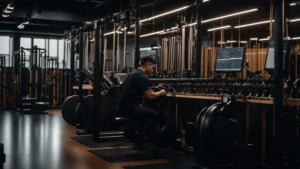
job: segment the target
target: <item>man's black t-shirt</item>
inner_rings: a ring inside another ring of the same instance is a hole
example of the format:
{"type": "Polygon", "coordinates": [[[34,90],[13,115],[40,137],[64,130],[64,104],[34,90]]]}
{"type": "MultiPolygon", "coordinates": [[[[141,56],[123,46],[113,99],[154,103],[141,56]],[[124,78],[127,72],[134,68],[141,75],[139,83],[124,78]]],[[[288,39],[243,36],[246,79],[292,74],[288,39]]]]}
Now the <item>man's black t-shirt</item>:
{"type": "Polygon", "coordinates": [[[133,70],[124,80],[121,86],[121,93],[120,104],[123,106],[134,106],[142,103],[143,95],[144,91],[146,91],[150,89],[149,86],[149,80],[142,70],[136,69],[138,70],[133,70]]]}

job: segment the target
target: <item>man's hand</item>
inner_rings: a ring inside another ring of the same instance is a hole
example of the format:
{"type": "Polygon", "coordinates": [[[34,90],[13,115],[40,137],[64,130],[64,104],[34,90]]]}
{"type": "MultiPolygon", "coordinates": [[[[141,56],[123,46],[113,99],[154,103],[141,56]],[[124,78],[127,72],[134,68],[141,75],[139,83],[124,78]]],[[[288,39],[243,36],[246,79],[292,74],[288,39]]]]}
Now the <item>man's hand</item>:
{"type": "Polygon", "coordinates": [[[158,91],[159,92],[154,92],[150,90],[148,90],[144,92],[144,96],[148,99],[150,100],[160,98],[158,97],[164,96],[168,93],[164,90],[158,91]]]}
{"type": "Polygon", "coordinates": [[[165,91],[164,89],[160,91],[160,96],[165,96],[167,94],[166,89],[165,91]]]}

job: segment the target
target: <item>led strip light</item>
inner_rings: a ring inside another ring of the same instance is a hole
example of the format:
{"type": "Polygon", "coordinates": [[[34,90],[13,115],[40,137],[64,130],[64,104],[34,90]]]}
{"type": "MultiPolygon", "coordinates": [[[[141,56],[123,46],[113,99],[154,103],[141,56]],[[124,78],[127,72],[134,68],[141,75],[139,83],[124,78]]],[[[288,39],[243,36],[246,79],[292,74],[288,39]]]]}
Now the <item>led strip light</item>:
{"type": "Polygon", "coordinates": [[[209,32],[217,30],[227,29],[231,27],[232,26],[229,25],[220,27],[214,28],[213,28],[206,30],[209,32]]]}
{"type": "MultiPolygon", "coordinates": [[[[270,20],[265,20],[267,21],[263,21],[252,23],[242,25],[236,26],[235,27],[236,29],[241,28],[249,27],[257,25],[265,24],[270,23],[270,20]]],[[[274,20],[273,21],[274,23],[274,20]]]]}
{"type": "MultiPolygon", "coordinates": [[[[259,10],[256,8],[253,9],[247,10],[239,12],[226,15],[219,17],[213,18],[206,20],[202,21],[201,23],[206,23],[222,19],[231,17],[244,14],[257,11],[259,10]]],[[[154,16],[140,21],[140,23],[152,20],[153,19],[157,18],[174,13],[182,10],[186,9],[192,5],[188,5],[190,6],[185,6],[171,11],[154,16]]],[[[182,27],[187,27],[192,26],[197,24],[197,22],[193,22],[195,23],[188,24],[182,27]]],[[[124,29],[120,29],[123,31],[127,29],[128,28],[122,28],[124,29]]],[[[202,2],[207,2],[210,0],[205,0],[202,2]]],[[[110,32],[109,33],[108,35],[114,34],[110,32]]],[[[136,25],[131,25],[131,27],[134,26],[136,25]]],[[[161,34],[161,31],[157,31],[160,32],[161,34]]]]}
{"type": "Polygon", "coordinates": [[[253,8],[255,9],[252,9],[244,11],[231,14],[223,16],[210,19],[202,21],[202,23],[207,23],[213,21],[222,19],[231,17],[244,14],[257,11],[259,10],[257,8],[253,8]]]}

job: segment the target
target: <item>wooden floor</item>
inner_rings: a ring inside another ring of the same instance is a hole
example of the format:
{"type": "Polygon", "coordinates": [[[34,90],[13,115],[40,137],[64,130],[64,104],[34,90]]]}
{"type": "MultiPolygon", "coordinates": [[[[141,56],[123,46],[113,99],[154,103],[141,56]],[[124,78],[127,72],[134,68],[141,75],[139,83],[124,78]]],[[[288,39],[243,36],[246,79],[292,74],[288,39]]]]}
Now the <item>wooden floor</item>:
{"type": "MultiPolygon", "coordinates": [[[[75,127],[68,125],[61,116],[60,110],[51,110],[48,115],[43,114],[39,115],[22,115],[19,113],[11,111],[0,111],[0,143],[4,143],[6,158],[6,162],[4,165],[4,169],[121,169],[125,166],[132,166],[146,164],[167,163],[170,161],[164,160],[159,160],[118,163],[109,163],[87,151],[91,149],[71,139],[72,136],[76,136],[75,131],[75,127]]],[[[126,148],[124,147],[116,147],[119,148],[126,148]]]]}

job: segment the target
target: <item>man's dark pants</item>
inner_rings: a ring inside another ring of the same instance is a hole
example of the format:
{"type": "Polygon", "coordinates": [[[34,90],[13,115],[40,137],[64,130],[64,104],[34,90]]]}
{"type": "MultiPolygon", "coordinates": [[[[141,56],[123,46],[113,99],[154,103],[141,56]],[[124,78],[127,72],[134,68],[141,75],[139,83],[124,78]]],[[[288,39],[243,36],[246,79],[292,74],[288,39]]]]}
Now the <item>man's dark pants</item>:
{"type": "Polygon", "coordinates": [[[119,109],[119,113],[121,117],[132,118],[134,122],[140,122],[141,124],[142,129],[137,132],[139,132],[138,137],[137,136],[138,141],[143,141],[145,136],[152,136],[157,122],[158,114],[157,112],[152,109],[145,107],[141,105],[137,105],[139,106],[120,106],[119,109]]]}

